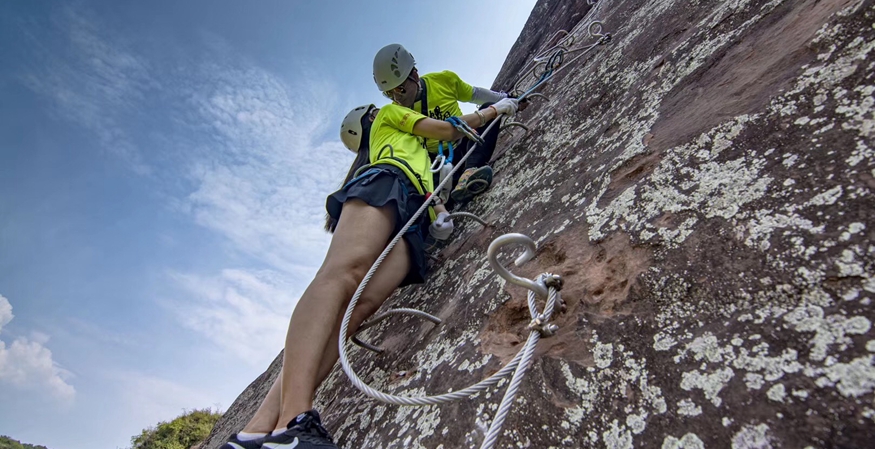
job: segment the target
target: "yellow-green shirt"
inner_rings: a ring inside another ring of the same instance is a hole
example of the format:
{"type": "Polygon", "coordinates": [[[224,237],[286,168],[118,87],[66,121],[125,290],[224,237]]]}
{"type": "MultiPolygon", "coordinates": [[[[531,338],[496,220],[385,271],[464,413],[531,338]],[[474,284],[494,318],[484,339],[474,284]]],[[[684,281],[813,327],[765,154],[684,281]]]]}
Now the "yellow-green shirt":
{"type": "Polygon", "coordinates": [[[370,163],[375,164],[387,163],[397,166],[406,172],[410,171],[401,164],[388,158],[392,156],[404,160],[414,172],[407,175],[415,186],[420,185],[415,175],[419,176],[427,192],[433,192],[433,178],[430,169],[431,162],[426,150],[422,148],[420,139],[411,133],[416,122],[427,117],[415,111],[393,103],[381,107],[371,127],[370,136],[370,163]],[[384,148],[387,144],[391,145],[392,149],[384,148]]]}
{"type": "MultiPolygon", "coordinates": [[[[456,73],[448,71],[425,74],[420,77],[425,81],[427,97],[428,117],[439,120],[445,120],[452,116],[461,116],[462,112],[459,106],[458,101],[470,102],[473,95],[474,88],[460,79],[456,73]]],[[[428,151],[434,153],[438,151],[439,140],[427,139],[426,143],[428,151]]],[[[422,108],[421,102],[417,101],[412,108],[415,112],[421,112],[422,108]]]]}

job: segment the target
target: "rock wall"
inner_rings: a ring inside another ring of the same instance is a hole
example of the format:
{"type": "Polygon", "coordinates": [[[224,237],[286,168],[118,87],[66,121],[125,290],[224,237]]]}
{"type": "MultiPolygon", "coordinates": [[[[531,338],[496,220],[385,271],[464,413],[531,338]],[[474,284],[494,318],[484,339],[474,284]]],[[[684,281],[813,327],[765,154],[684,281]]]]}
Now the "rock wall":
{"type": "MultiPolygon", "coordinates": [[[[441,254],[427,285],[406,288],[387,302],[387,307],[415,307],[445,319],[440,327],[411,318],[396,318],[367,331],[365,338],[388,349],[383,356],[353,348],[354,367],[371,385],[393,393],[436,394],[466,386],[496,371],[514,355],[527,334],[526,290],[508,285],[489,268],[485,250],[494,238],[509,231],[527,234],[539,242],[539,257],[514,271],[529,278],[548,271],[564,276],[567,310],[554,318],[559,335],[542,340],[499,441],[499,447],[645,447],[668,448],[869,447],[875,432],[875,333],[871,328],[875,290],[875,114],[875,0],[858,0],[602,0],[600,16],[614,40],[566,67],[541,89],[548,99],[538,99],[516,119],[532,128],[526,136],[519,130],[502,136],[494,187],[467,208],[495,224],[490,229],[465,221],[441,254]]],[[[504,389],[447,405],[416,408],[385,405],[359,394],[338,368],[319,392],[319,409],[343,448],[454,448],[479,446],[504,389]]],[[[494,85],[509,90],[521,69],[558,29],[571,29],[590,7],[584,0],[540,0],[494,85]]],[[[217,447],[234,426],[220,423],[207,447],[217,447]]],[[[234,416],[252,415],[258,400],[232,406],[234,416]]]]}

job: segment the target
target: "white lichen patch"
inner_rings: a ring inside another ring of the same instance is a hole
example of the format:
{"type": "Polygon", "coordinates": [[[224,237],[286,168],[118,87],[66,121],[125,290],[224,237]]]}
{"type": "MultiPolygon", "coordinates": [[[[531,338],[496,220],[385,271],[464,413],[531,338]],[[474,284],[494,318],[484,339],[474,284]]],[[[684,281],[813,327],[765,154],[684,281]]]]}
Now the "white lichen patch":
{"type": "Polygon", "coordinates": [[[658,351],[666,351],[670,349],[678,343],[675,338],[668,334],[663,332],[658,332],[653,337],[654,341],[653,348],[658,351]]]}
{"type": "Polygon", "coordinates": [[[849,397],[857,397],[867,394],[872,393],[875,388],[875,366],[873,363],[875,356],[869,355],[854,359],[849,363],[838,363],[821,369],[825,376],[818,379],[818,386],[835,386],[838,391],[843,395],[849,397]]]}
{"type": "Polygon", "coordinates": [[[683,399],[678,402],[678,407],[677,412],[679,415],[692,417],[697,416],[702,414],[702,410],[700,406],[696,405],[691,399],[683,399]]]}
{"type": "Polygon", "coordinates": [[[633,439],[630,431],[623,426],[618,424],[618,420],[614,420],[611,424],[609,429],[602,433],[602,440],[607,448],[608,447],[618,449],[633,449],[633,439]]]}
{"type": "Polygon", "coordinates": [[[605,344],[597,343],[593,351],[593,355],[595,362],[596,366],[602,369],[608,368],[611,364],[613,360],[613,345],[609,343],[605,344]]]}
{"type": "Polygon", "coordinates": [[[594,201],[586,208],[586,220],[591,226],[588,234],[592,240],[602,238],[607,232],[620,229],[630,233],[661,236],[664,243],[676,245],[684,241],[691,232],[698,220],[690,217],[673,230],[656,226],[651,222],[663,214],[689,211],[699,213],[705,218],[717,217],[731,218],[739,211],[740,207],[763,196],[772,178],[761,173],[766,160],[760,158],[738,159],[719,162],[718,157],[744,129],[747,124],[756,119],[755,116],[741,116],[704,134],[696,142],[668,150],[648,181],[640,187],[626,189],[604,208],[597,207],[598,201],[594,201]],[[690,158],[699,161],[697,166],[689,165],[690,158]]]}
{"type": "Polygon", "coordinates": [[[770,449],[773,447],[771,443],[770,428],[765,424],[760,424],[755,426],[751,425],[746,425],[732,437],[731,445],[732,449],[770,449]]]}
{"type": "Polygon", "coordinates": [[[718,396],[720,391],[725,388],[734,375],[733,370],[727,367],[712,373],[701,373],[697,371],[686,372],[682,374],[682,379],[680,384],[681,388],[688,391],[696,389],[702,390],[706,398],[718,407],[722,404],[722,399],[718,396]]]}
{"type": "Polygon", "coordinates": [[[744,381],[747,386],[749,390],[759,390],[765,383],[764,377],[760,374],[750,372],[745,374],[744,381]]]}
{"type": "Polygon", "coordinates": [[[786,393],[785,388],[783,384],[778,383],[771,387],[767,392],[767,397],[771,400],[777,402],[784,402],[786,397],[786,393]]]}
{"type": "Polygon", "coordinates": [[[792,328],[799,332],[811,332],[815,333],[810,341],[811,351],[809,358],[815,361],[821,361],[825,359],[830,345],[840,345],[839,350],[844,350],[851,342],[849,335],[861,335],[867,333],[871,327],[871,323],[866,317],[858,316],[849,318],[838,314],[825,317],[822,307],[812,305],[798,307],[786,314],[783,319],[792,328]]]}
{"type": "Polygon", "coordinates": [[[667,436],[663,441],[661,449],[704,449],[705,446],[702,440],[695,434],[691,433],[687,433],[681,439],[671,436],[667,436]]]}
{"type": "Polygon", "coordinates": [[[840,235],[839,240],[844,242],[850,240],[852,236],[861,232],[866,229],[865,225],[859,222],[855,222],[848,225],[847,230],[840,235]]]}

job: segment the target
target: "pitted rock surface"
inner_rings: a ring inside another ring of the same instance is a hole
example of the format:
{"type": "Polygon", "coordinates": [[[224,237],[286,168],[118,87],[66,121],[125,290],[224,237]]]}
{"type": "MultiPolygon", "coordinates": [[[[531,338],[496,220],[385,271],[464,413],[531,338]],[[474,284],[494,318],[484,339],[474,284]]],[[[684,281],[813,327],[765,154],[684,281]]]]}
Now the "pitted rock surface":
{"type": "MultiPolygon", "coordinates": [[[[559,335],[541,341],[497,447],[570,448],[671,448],[870,447],[875,433],[875,311],[875,134],[875,0],[667,0],[656,2],[602,0],[601,20],[614,39],[561,70],[540,91],[546,94],[516,118],[532,130],[505,132],[499,143],[494,186],[466,209],[495,224],[489,228],[462,221],[425,285],[403,289],[385,307],[414,307],[445,319],[439,327],[406,316],[389,320],[363,334],[388,350],[381,356],[354,347],[350,352],[356,370],[371,386],[397,394],[438,394],[467,386],[493,373],[520,349],[529,319],[524,289],[507,285],[489,268],[485,250],[494,238],[509,231],[527,234],[539,242],[539,257],[513,272],[528,278],[548,271],[562,275],[567,311],[554,317],[559,335]]],[[[337,368],[319,392],[317,405],[342,448],[477,448],[503,395],[503,387],[461,402],[419,408],[386,405],[361,395],[337,368]]],[[[524,67],[559,29],[571,30],[590,8],[585,1],[539,1],[493,87],[510,89],[524,67]]],[[[260,401],[237,401],[205,447],[216,447],[260,401]]],[[[261,379],[272,382],[277,365],[261,379]]]]}

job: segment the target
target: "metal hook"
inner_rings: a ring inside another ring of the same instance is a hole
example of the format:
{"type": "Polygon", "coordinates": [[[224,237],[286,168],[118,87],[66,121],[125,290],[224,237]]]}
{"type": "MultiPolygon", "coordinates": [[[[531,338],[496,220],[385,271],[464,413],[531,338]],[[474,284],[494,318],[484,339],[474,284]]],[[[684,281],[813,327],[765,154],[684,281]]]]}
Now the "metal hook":
{"type": "Polygon", "coordinates": [[[535,93],[530,93],[527,97],[527,99],[538,98],[542,98],[546,101],[550,101],[548,97],[542,93],[533,92],[535,93]]]}
{"type": "Polygon", "coordinates": [[[600,38],[604,36],[602,32],[603,30],[603,23],[599,21],[593,21],[588,27],[588,31],[591,37],[596,37],[600,38]]]}
{"type": "Polygon", "coordinates": [[[491,226],[490,223],[484,220],[478,216],[472,213],[466,212],[455,212],[449,215],[449,219],[464,218],[470,218],[474,220],[487,227],[491,226]]]}
{"type": "Polygon", "coordinates": [[[500,236],[493,241],[488,248],[487,255],[490,265],[496,273],[508,282],[524,287],[543,297],[547,297],[549,291],[543,281],[535,281],[519,277],[511,273],[503,266],[498,262],[497,257],[499,250],[504,246],[511,244],[517,244],[525,246],[525,252],[514,261],[515,265],[519,266],[532,259],[536,256],[537,245],[531,238],[525,235],[517,233],[511,233],[500,236]]]}
{"type": "Polygon", "coordinates": [[[440,318],[419,310],[406,308],[400,308],[387,311],[377,316],[365,323],[361,325],[351,338],[351,340],[354,344],[382,355],[385,349],[379,347],[363,341],[358,338],[358,334],[374,326],[380,322],[393,315],[402,314],[412,315],[430,321],[436,325],[440,325],[442,321],[440,318]]]}
{"type": "Polygon", "coordinates": [[[511,127],[519,127],[524,128],[525,132],[524,136],[528,134],[529,133],[529,129],[525,124],[508,120],[504,122],[501,128],[501,131],[507,131],[513,134],[509,129],[511,127]]]}

